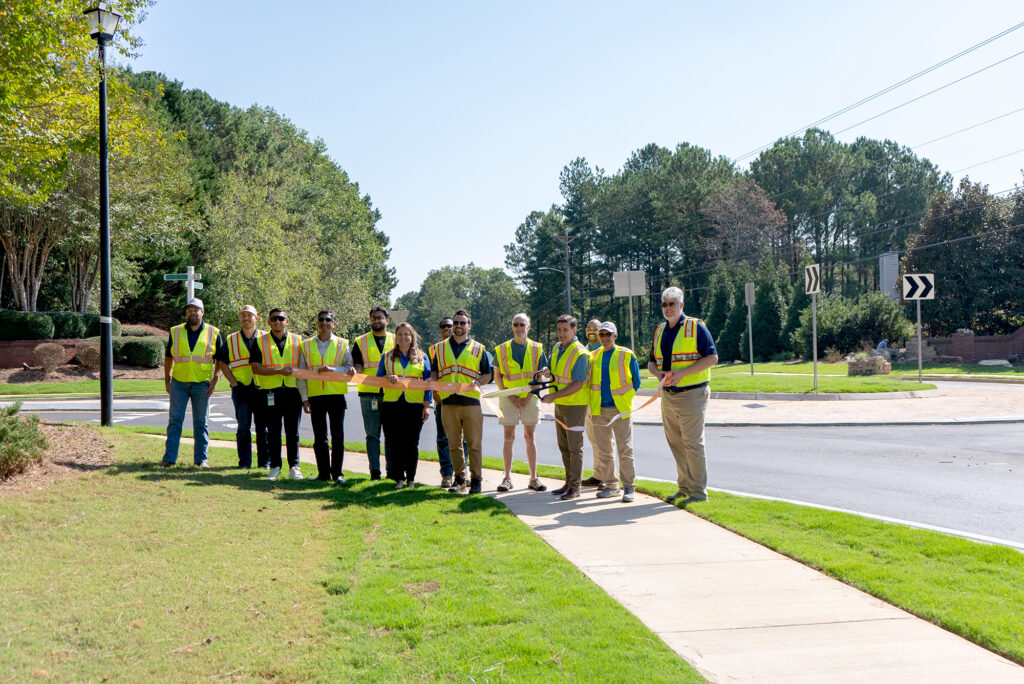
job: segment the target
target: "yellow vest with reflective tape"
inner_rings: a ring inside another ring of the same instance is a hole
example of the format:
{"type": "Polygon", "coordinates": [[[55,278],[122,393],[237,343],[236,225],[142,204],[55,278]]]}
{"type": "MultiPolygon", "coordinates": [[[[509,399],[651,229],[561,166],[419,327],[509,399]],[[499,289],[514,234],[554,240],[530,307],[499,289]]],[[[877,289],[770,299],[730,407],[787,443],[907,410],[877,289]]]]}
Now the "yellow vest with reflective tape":
{"type": "MultiPolygon", "coordinates": [[[[556,391],[560,391],[573,382],[571,375],[573,368],[580,357],[586,357],[589,363],[590,354],[578,340],[574,340],[567,349],[563,350],[559,356],[556,351],[551,355],[559,357],[552,363],[551,372],[556,391]]],[[[580,405],[587,406],[590,402],[590,388],[585,380],[582,387],[576,392],[566,397],[561,397],[554,400],[555,405],[580,405]]],[[[561,349],[560,343],[556,349],[561,349]]]]}
{"type": "MultiPolygon", "coordinates": [[[[253,374],[251,369],[249,348],[242,338],[242,331],[237,331],[229,335],[226,341],[229,355],[229,365],[236,380],[245,386],[253,382],[253,374]]],[[[252,336],[257,340],[264,332],[257,329],[252,336]]]]}
{"type": "MultiPolygon", "coordinates": [[[[686,317],[683,322],[682,328],[677,334],[673,343],[671,363],[671,369],[676,370],[685,368],[691,365],[702,357],[697,350],[697,330],[701,319],[686,317]]],[[[701,384],[710,381],[710,367],[698,373],[687,375],[673,385],[678,387],[701,384]]],[[[662,322],[656,329],[654,337],[654,352],[657,366],[659,370],[663,368],[663,356],[661,348],[661,339],[668,322],[662,322]]]]}
{"type": "MultiPolygon", "coordinates": [[[[262,356],[262,367],[269,369],[277,369],[285,367],[299,368],[300,355],[302,351],[302,340],[299,335],[289,332],[286,337],[283,351],[279,351],[276,341],[273,341],[271,332],[267,332],[258,337],[258,343],[262,356]]],[[[291,376],[275,375],[262,375],[256,374],[255,379],[258,387],[265,390],[274,389],[282,386],[294,388],[297,386],[297,379],[291,376]]]]}
{"type": "MultiPolygon", "coordinates": [[[[384,358],[386,375],[394,375],[400,378],[423,379],[424,363],[414,363],[410,362],[403,368],[400,362],[396,363],[392,354],[388,353],[384,358]]],[[[396,402],[403,395],[408,403],[423,403],[425,399],[425,390],[412,390],[404,391],[400,389],[383,388],[383,402],[396,402]]]]}
{"type": "MultiPolygon", "coordinates": [[[[630,374],[631,363],[634,358],[633,352],[627,348],[616,345],[610,353],[611,357],[609,364],[609,388],[616,407],[620,413],[626,413],[632,410],[632,402],[636,392],[633,386],[633,380],[630,374]]],[[[602,397],[601,386],[603,378],[603,355],[608,354],[603,347],[591,354],[590,381],[590,388],[591,392],[590,403],[591,415],[598,415],[602,407],[602,397]]]]}
{"type": "MultiPolygon", "coordinates": [[[[378,368],[381,357],[394,347],[394,333],[386,332],[383,349],[378,350],[376,342],[371,339],[373,335],[372,331],[356,338],[353,343],[361,351],[363,362],[363,373],[370,376],[375,376],[378,368]]],[[[358,394],[376,394],[382,391],[380,387],[360,385],[358,389],[358,394]]]]}
{"type": "MultiPolygon", "coordinates": [[[[331,335],[328,347],[324,356],[321,357],[317,343],[318,335],[306,340],[303,345],[306,363],[307,367],[312,369],[324,365],[337,367],[343,364],[344,356],[348,346],[348,340],[331,335]]],[[[349,387],[347,382],[307,380],[307,396],[311,397],[323,395],[345,395],[348,391],[349,387]]]]}
{"type": "MultiPolygon", "coordinates": [[[[473,340],[468,340],[457,359],[452,348],[453,337],[449,338],[434,345],[437,364],[436,375],[439,381],[454,383],[471,383],[480,379],[481,359],[486,352],[483,345],[473,340]]],[[[463,392],[463,396],[480,399],[480,391],[463,392]]],[[[451,396],[451,392],[437,391],[438,397],[442,400],[451,396]]]]}
{"type": "Polygon", "coordinates": [[[211,380],[213,376],[215,345],[219,330],[215,327],[204,323],[200,331],[194,348],[190,349],[188,345],[187,332],[187,324],[183,324],[173,327],[170,332],[172,342],[171,353],[174,363],[172,369],[172,378],[180,382],[205,382],[211,380]]]}
{"type": "MultiPolygon", "coordinates": [[[[526,352],[521,366],[514,361],[512,351],[513,339],[495,347],[495,358],[505,388],[526,387],[538,369],[539,362],[543,351],[543,344],[529,339],[526,342],[526,352]]],[[[514,396],[523,397],[529,396],[528,391],[514,396]]]]}

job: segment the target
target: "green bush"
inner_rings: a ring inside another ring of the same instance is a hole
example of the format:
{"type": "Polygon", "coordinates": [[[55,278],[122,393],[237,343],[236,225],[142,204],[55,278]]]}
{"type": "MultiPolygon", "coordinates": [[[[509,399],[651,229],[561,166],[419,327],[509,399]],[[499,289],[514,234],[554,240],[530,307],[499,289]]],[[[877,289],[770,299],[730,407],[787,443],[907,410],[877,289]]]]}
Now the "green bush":
{"type": "Polygon", "coordinates": [[[46,315],[50,317],[54,325],[54,339],[78,339],[86,336],[86,322],[83,314],[72,312],[45,312],[46,315]]]}
{"type": "MultiPolygon", "coordinates": [[[[86,324],[86,331],[85,335],[88,337],[97,337],[101,335],[101,329],[99,315],[95,314],[83,314],[86,324]]],[[[122,335],[122,324],[116,319],[112,319],[112,336],[116,339],[122,335]]]]}
{"type": "Polygon", "coordinates": [[[122,326],[122,337],[154,337],[165,338],[168,336],[168,332],[153,326],[142,324],[127,324],[122,326]]]}
{"type": "Polygon", "coordinates": [[[54,324],[50,317],[45,314],[34,312],[25,312],[9,310],[0,310],[0,340],[39,340],[52,339],[54,335],[54,324]]]}
{"type": "MultiPolygon", "coordinates": [[[[112,338],[112,344],[113,362],[117,363],[123,360],[123,350],[124,340],[120,337],[116,336],[112,338]]],[[[86,341],[99,347],[100,341],[100,337],[98,336],[88,337],[86,341]]]]}
{"type": "Polygon", "coordinates": [[[99,368],[100,362],[99,342],[92,342],[85,340],[77,345],[75,358],[79,365],[90,370],[95,370],[99,368]]]}
{"type": "Polygon", "coordinates": [[[123,342],[123,349],[126,361],[130,365],[151,368],[155,368],[162,365],[165,354],[165,345],[162,339],[154,337],[141,337],[139,338],[129,338],[123,342]]]}
{"type": "Polygon", "coordinates": [[[42,369],[45,376],[66,363],[67,357],[64,348],[61,344],[54,342],[45,342],[36,346],[33,351],[33,356],[34,364],[42,369]]]}
{"type": "MultiPolygon", "coordinates": [[[[832,347],[842,354],[860,351],[862,340],[868,341],[873,345],[883,338],[889,340],[891,346],[896,346],[913,334],[913,324],[903,316],[897,304],[882,292],[872,292],[860,296],[856,301],[831,294],[819,295],[817,314],[818,351],[832,347]]],[[[794,349],[797,354],[809,358],[811,354],[812,322],[811,306],[801,312],[800,325],[793,334],[794,349]]]]}
{"type": "Polygon", "coordinates": [[[40,434],[38,426],[39,420],[37,416],[22,417],[17,415],[21,405],[20,401],[0,410],[0,479],[6,479],[13,475],[24,471],[30,464],[41,460],[48,445],[44,436],[40,434]]]}

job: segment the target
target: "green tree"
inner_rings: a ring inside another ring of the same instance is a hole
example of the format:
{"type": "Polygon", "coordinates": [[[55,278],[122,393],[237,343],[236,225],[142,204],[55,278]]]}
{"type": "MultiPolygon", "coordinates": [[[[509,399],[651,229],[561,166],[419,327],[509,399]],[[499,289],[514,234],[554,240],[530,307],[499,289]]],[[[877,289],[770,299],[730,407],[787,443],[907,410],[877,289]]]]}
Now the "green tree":
{"type": "Polygon", "coordinates": [[[745,283],[749,281],[752,275],[749,268],[746,264],[741,264],[733,269],[733,280],[730,285],[733,293],[732,298],[733,305],[730,310],[724,327],[720,330],[716,339],[716,346],[721,361],[726,362],[742,359],[740,346],[747,326],[747,308],[745,302],[745,283]]]}
{"type": "MultiPolygon", "coordinates": [[[[759,262],[755,278],[755,299],[751,317],[751,326],[753,333],[755,361],[770,359],[781,351],[779,343],[779,334],[783,327],[783,287],[787,286],[785,274],[773,257],[770,249],[765,249],[759,262]]],[[[745,328],[740,343],[741,358],[745,361],[749,361],[749,336],[745,328]]]]}

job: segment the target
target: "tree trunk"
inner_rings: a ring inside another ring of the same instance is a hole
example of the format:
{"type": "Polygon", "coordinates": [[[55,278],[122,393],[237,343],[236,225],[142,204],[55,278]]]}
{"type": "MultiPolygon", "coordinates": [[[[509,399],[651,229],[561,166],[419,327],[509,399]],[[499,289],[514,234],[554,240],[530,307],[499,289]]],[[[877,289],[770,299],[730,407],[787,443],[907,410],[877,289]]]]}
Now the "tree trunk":
{"type": "Polygon", "coordinates": [[[7,257],[7,268],[15,304],[21,311],[35,311],[39,292],[47,259],[55,244],[55,240],[47,222],[34,213],[22,213],[4,203],[0,208],[0,243],[7,257]]]}

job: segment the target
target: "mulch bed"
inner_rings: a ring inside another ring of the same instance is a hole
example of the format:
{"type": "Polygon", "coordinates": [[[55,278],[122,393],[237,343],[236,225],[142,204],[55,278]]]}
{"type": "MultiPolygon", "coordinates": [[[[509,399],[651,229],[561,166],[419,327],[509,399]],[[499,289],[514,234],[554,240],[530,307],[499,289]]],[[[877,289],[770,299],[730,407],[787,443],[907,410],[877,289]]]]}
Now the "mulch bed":
{"type": "Polygon", "coordinates": [[[40,422],[40,432],[48,439],[49,446],[41,462],[32,465],[24,472],[0,481],[0,496],[24,493],[33,490],[42,490],[61,480],[103,468],[113,464],[113,445],[103,439],[90,426],[40,422]]]}
{"type": "MultiPolygon", "coordinates": [[[[58,382],[88,380],[99,380],[99,373],[76,365],[65,365],[46,375],[40,369],[12,369],[8,368],[0,369],[0,383],[29,384],[43,382],[58,382]]],[[[115,365],[113,371],[113,379],[132,379],[163,380],[163,367],[153,369],[122,365],[115,365]]]]}

